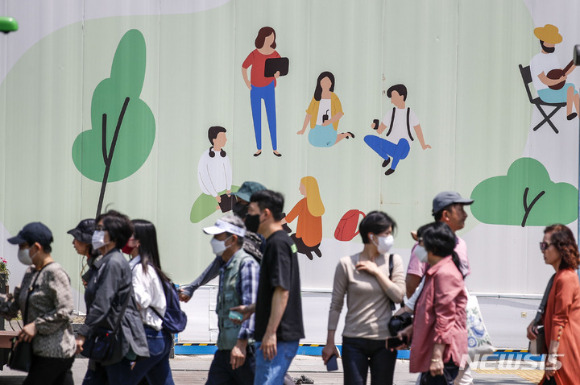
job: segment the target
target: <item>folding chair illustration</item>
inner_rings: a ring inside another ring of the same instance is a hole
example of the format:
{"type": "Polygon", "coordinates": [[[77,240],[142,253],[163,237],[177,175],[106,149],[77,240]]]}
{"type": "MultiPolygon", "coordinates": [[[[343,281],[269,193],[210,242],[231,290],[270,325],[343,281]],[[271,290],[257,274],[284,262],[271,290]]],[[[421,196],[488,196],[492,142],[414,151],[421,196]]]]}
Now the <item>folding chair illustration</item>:
{"type": "Polygon", "coordinates": [[[539,97],[533,98],[532,93],[530,89],[530,83],[532,83],[532,77],[529,65],[523,68],[520,64],[519,67],[520,71],[524,84],[530,103],[535,105],[538,109],[543,117],[543,119],[533,128],[533,132],[539,129],[544,123],[548,123],[551,127],[555,133],[559,133],[559,131],[550,119],[557,113],[561,108],[566,106],[566,103],[550,103],[542,101],[539,97]],[[542,107],[543,106],[554,107],[551,112],[547,114],[542,107]]]}

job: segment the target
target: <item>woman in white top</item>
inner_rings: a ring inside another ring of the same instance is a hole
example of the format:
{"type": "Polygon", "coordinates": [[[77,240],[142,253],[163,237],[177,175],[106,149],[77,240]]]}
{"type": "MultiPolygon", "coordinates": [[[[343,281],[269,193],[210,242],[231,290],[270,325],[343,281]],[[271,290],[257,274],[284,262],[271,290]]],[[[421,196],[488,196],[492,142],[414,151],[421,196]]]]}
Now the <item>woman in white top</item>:
{"type": "Polygon", "coordinates": [[[150,384],[170,385],[174,384],[169,363],[169,356],[172,345],[172,335],[163,329],[163,316],[166,310],[166,299],[162,281],[171,282],[161,269],[155,226],[150,221],[137,219],[132,221],[134,228],[134,233],[123,250],[131,255],[130,267],[131,265],[134,297],[138,307],[147,337],[150,357],[146,359],[137,361],[132,371],[135,385],[145,377],[150,384]]]}
{"type": "Polygon", "coordinates": [[[348,308],[343,332],[342,357],[344,372],[344,385],[366,384],[369,367],[371,372],[371,384],[392,384],[397,353],[386,349],[385,342],[389,335],[388,322],[392,314],[391,304],[401,302],[405,292],[405,274],[401,256],[392,254],[392,271],[390,271],[390,250],[394,242],[392,234],[396,226],[395,221],[384,212],[372,211],[360,222],[359,231],[365,247],[360,253],[342,258],[339,262],[336,269],[329,313],[327,342],[322,352],[322,358],[326,364],[331,357],[338,354],[334,339],[340,314],[346,294],[348,308]]]}

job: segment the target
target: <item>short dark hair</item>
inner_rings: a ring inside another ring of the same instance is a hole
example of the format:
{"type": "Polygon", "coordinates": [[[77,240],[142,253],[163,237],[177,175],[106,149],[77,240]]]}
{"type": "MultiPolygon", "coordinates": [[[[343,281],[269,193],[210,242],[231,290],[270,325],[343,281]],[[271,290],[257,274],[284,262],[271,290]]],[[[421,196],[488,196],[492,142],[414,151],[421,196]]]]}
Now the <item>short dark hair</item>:
{"type": "Polygon", "coordinates": [[[257,36],[255,40],[255,47],[259,49],[263,48],[265,41],[266,37],[270,36],[273,32],[274,34],[274,40],[271,46],[271,48],[275,49],[276,47],[276,34],[274,29],[270,27],[266,26],[267,27],[262,27],[259,31],[257,36]]]}
{"type": "Polygon", "coordinates": [[[102,221],[104,229],[109,233],[110,240],[115,242],[115,246],[120,249],[124,247],[133,233],[133,225],[128,216],[115,210],[110,210],[105,213],[100,215],[96,219],[97,224],[102,221]]]}
{"type": "Polygon", "coordinates": [[[399,95],[403,96],[403,100],[406,101],[407,95],[407,89],[405,85],[401,84],[396,84],[392,86],[387,90],[387,97],[391,98],[393,90],[394,91],[396,91],[399,95]]]}
{"type": "Polygon", "coordinates": [[[443,212],[446,211],[451,212],[453,207],[457,205],[463,205],[460,203],[451,203],[443,208],[437,212],[432,214],[434,218],[435,221],[437,222],[441,221],[443,212]]]}
{"type": "Polygon", "coordinates": [[[49,244],[44,245],[38,242],[35,242],[41,245],[43,251],[48,254],[49,253],[51,253],[52,249],[51,245],[49,244]]]}
{"type": "Polygon", "coordinates": [[[435,221],[422,228],[421,236],[425,250],[438,257],[444,257],[451,256],[453,262],[463,277],[463,272],[461,266],[462,265],[457,254],[454,250],[456,246],[457,242],[456,236],[449,226],[443,222],[435,221]]]}
{"type": "Polygon", "coordinates": [[[220,132],[226,132],[226,130],[224,127],[220,126],[211,126],[208,130],[208,138],[210,143],[213,147],[213,142],[217,137],[220,132]]]}
{"type": "Polygon", "coordinates": [[[253,193],[250,199],[250,202],[256,202],[261,211],[268,209],[272,212],[273,217],[276,221],[280,221],[284,216],[283,212],[284,202],[284,198],[281,193],[266,189],[259,191],[253,193]]]}
{"type": "Polygon", "coordinates": [[[394,219],[384,212],[380,211],[370,211],[360,223],[359,228],[359,232],[361,237],[364,244],[366,244],[370,242],[368,235],[370,233],[379,234],[391,228],[394,233],[397,225],[394,219]]]}
{"type": "Polygon", "coordinates": [[[443,222],[433,222],[422,228],[421,235],[425,249],[434,255],[440,257],[445,257],[451,255],[456,245],[456,236],[448,225],[443,222]]]}

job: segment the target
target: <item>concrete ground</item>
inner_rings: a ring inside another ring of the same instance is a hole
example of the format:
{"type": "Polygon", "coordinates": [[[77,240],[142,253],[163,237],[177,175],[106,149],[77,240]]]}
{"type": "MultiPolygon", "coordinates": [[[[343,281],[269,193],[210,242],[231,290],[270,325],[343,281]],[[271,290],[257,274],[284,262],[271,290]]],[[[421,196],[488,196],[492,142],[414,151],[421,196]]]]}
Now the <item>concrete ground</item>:
{"type": "MultiPolygon", "coordinates": [[[[504,365],[496,363],[487,365],[483,368],[473,370],[474,384],[487,384],[520,385],[538,383],[541,378],[543,372],[539,370],[512,369],[516,366],[504,365]]],[[[205,355],[179,355],[170,361],[175,384],[205,384],[209,367],[213,356],[205,355]]],[[[289,373],[292,377],[297,378],[304,375],[314,380],[315,385],[343,384],[342,367],[339,359],[339,370],[335,372],[327,372],[320,357],[306,356],[297,356],[291,365],[289,373]]],[[[409,373],[409,361],[398,359],[394,381],[394,385],[414,385],[417,375],[409,373]]],[[[25,373],[13,371],[4,366],[4,370],[0,372],[0,385],[21,385],[25,377],[25,373]]],[[[81,384],[87,365],[87,359],[80,358],[75,360],[73,368],[74,380],[76,384],[81,384]]]]}

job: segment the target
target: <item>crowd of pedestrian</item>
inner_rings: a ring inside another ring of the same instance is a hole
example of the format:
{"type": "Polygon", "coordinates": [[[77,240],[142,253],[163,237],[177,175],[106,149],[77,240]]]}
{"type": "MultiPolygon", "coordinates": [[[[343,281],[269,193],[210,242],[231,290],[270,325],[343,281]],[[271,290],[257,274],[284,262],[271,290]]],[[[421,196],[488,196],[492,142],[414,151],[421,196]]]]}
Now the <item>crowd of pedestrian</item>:
{"type": "MultiPolygon", "coordinates": [[[[29,223],[9,242],[19,246],[18,259],[28,267],[20,285],[10,295],[0,295],[0,315],[11,319],[22,313],[23,325],[15,344],[30,345],[31,357],[25,384],[73,384],[71,368],[76,354],[86,355],[90,361],[82,384],[173,384],[169,356],[173,341],[172,334],[184,329],[186,320],[177,300],[188,302],[199,287],[219,276],[216,312],[219,330],[217,349],[209,370],[207,384],[294,384],[287,371],[304,336],[298,247],[285,230],[284,197],[256,182],[245,182],[235,195],[234,215],[224,216],[202,231],[211,236],[210,243],[215,258],[199,278],[178,290],[162,268],[155,227],[149,220],[131,219],[113,209],[93,219],[82,220],[72,231],[74,249],[84,260],[81,276],[85,289],[86,319],[75,336],[72,326],[73,302],[69,276],[51,255],[53,238],[50,229],[40,222],[29,223]]],[[[473,384],[467,363],[468,342],[466,308],[469,296],[464,281],[470,270],[466,244],[455,232],[463,228],[467,216],[464,207],[474,202],[448,190],[439,194],[433,200],[433,222],[424,225],[411,235],[416,240],[406,272],[401,256],[391,253],[397,226],[393,218],[381,211],[370,211],[358,226],[363,248],[359,253],[341,258],[336,267],[329,313],[327,341],[322,351],[322,360],[331,369],[341,357],[344,370],[344,384],[366,384],[369,370],[372,384],[393,384],[398,349],[410,348],[410,371],[419,373],[417,384],[473,384]],[[345,297],[347,306],[340,352],[335,343],[336,332],[345,297]]],[[[571,384],[580,369],[580,284],[578,279],[579,251],[573,235],[567,226],[557,224],[546,228],[540,247],[546,264],[552,265],[556,272],[550,281],[538,315],[527,329],[528,339],[545,341],[546,365],[543,384],[571,384]]]]}

